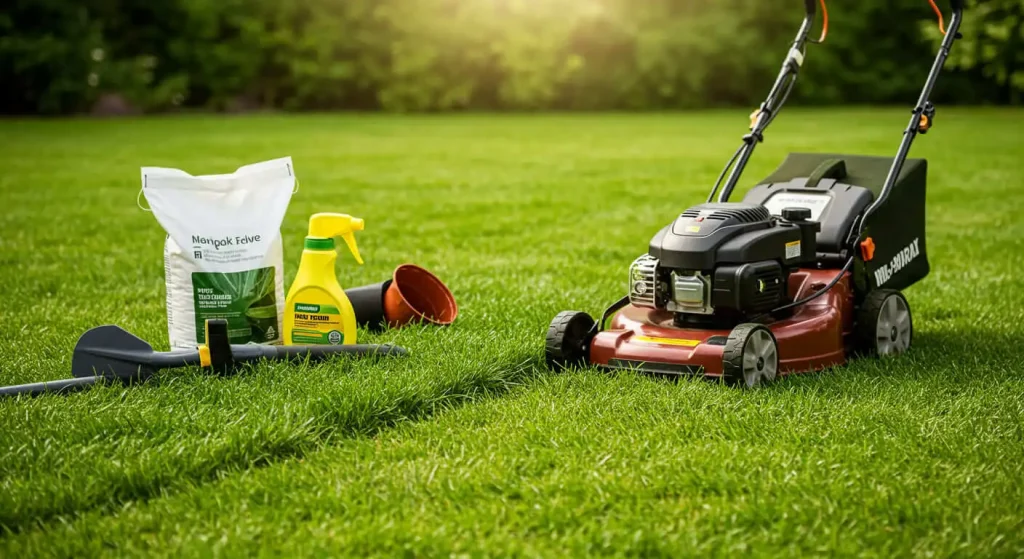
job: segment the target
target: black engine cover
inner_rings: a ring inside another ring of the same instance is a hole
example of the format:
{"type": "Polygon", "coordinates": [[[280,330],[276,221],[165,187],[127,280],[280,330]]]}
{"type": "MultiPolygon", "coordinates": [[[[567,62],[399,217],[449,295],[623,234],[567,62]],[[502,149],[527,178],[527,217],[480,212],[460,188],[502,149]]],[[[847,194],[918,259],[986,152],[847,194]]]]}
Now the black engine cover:
{"type": "Polygon", "coordinates": [[[743,312],[767,312],[782,304],[786,297],[786,274],[777,260],[765,261],[734,265],[724,265],[715,269],[712,282],[712,305],[717,309],[730,309],[743,312]]]}
{"type": "Polygon", "coordinates": [[[706,203],[691,208],[682,213],[674,222],[657,233],[650,243],[649,254],[659,260],[660,266],[676,269],[710,271],[720,264],[737,264],[778,259],[782,265],[797,265],[800,261],[801,231],[796,227],[781,225],[775,221],[766,207],[756,204],[734,203],[706,203]]]}

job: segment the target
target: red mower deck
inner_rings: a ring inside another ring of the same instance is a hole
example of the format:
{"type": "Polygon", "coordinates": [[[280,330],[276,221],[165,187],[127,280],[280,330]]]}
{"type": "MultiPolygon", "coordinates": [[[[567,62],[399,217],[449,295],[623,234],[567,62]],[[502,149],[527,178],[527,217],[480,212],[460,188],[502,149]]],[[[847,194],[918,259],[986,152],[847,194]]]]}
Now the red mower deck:
{"type": "MultiPolygon", "coordinates": [[[[590,344],[590,363],[611,368],[629,368],[657,374],[723,376],[723,354],[731,329],[700,329],[675,327],[673,313],[629,305],[617,313],[610,322],[608,329],[598,333],[590,344]]],[[[853,342],[853,298],[847,273],[845,278],[823,296],[804,305],[789,318],[766,324],[778,344],[779,374],[814,371],[845,364],[848,349],[853,342]]],[[[801,270],[789,276],[790,297],[797,300],[819,289],[834,277],[836,270],[801,270]]]]}

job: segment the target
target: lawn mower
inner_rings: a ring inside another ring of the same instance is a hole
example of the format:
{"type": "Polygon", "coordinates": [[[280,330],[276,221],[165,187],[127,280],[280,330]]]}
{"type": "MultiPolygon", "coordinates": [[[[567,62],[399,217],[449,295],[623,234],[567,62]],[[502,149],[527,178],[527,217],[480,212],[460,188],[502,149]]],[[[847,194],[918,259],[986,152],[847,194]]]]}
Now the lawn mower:
{"type": "MultiPolygon", "coordinates": [[[[964,1],[952,0],[952,18],[945,30],[940,9],[930,0],[945,36],[894,158],[858,155],[791,153],[771,175],[749,190],[742,202],[728,202],[746,164],[791,91],[803,61],[807,41],[810,30],[816,18],[815,0],[805,0],[805,18],[766,101],[752,115],[751,129],[718,178],[706,202],[687,209],[653,236],[648,250],[628,267],[627,295],[609,307],[597,322],[586,312],[563,311],[550,323],[545,342],[546,362],[555,369],[591,364],[610,369],[627,369],[662,375],[701,375],[751,387],[771,381],[779,375],[808,372],[844,364],[851,355],[889,356],[908,351],[914,335],[909,303],[901,291],[929,274],[925,240],[925,190],[927,161],[906,158],[916,136],[931,129],[936,111],[928,96],[958,35],[964,1]]],[[[827,13],[821,0],[824,19],[822,39],[827,31],[827,13]]]]}

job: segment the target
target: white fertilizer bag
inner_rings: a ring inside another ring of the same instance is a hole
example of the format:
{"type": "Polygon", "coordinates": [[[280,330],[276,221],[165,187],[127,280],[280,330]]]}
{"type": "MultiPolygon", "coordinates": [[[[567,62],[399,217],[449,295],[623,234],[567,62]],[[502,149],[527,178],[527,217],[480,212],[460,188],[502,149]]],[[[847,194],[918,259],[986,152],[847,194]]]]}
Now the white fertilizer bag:
{"type": "Polygon", "coordinates": [[[284,301],[283,255],[280,226],[296,185],[291,158],[287,157],[242,167],[228,175],[193,176],[178,169],[142,167],[142,191],[154,215],[167,233],[164,253],[167,315],[171,348],[193,348],[205,342],[204,324],[207,319],[221,318],[228,320],[230,341],[234,343],[280,343],[284,301]]]}

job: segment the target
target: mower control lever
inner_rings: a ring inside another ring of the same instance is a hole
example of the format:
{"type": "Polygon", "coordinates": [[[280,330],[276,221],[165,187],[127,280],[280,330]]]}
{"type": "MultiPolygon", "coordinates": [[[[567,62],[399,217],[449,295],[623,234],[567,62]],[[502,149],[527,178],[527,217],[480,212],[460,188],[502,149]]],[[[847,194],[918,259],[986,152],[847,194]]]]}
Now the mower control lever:
{"type": "Polygon", "coordinates": [[[926,134],[933,124],[936,110],[935,106],[929,101],[922,110],[918,128],[919,133],[926,134]]]}

